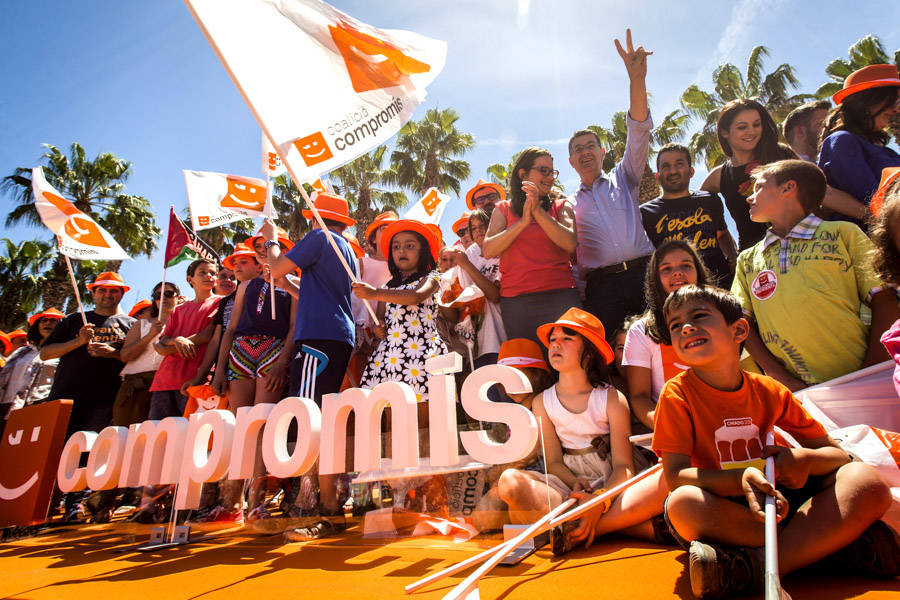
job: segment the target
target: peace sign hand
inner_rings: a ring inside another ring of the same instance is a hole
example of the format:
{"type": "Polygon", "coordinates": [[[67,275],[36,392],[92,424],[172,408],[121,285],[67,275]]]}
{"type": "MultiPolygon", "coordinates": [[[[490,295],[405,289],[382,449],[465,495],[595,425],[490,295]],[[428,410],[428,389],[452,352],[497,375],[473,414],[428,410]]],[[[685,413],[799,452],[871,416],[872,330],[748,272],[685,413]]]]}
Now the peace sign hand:
{"type": "Polygon", "coordinates": [[[646,79],[647,67],[646,57],[654,53],[646,50],[640,45],[636,50],[633,46],[631,32],[630,28],[626,30],[626,48],[623,48],[619,40],[615,38],[614,42],[617,50],[624,63],[630,80],[637,79],[646,79]]]}

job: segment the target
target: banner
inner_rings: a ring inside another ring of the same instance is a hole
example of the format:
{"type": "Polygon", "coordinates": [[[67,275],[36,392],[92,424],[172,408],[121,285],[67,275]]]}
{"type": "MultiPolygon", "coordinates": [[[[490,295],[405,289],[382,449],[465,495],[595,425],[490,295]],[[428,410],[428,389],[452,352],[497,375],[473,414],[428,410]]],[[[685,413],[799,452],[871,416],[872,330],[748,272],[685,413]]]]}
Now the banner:
{"type": "Polygon", "coordinates": [[[262,172],[271,178],[286,173],[286,169],[276,151],[269,141],[265,133],[262,133],[262,172]]]}
{"type": "Polygon", "coordinates": [[[191,219],[194,230],[200,230],[219,226],[248,217],[252,218],[266,216],[266,202],[267,198],[265,181],[259,179],[211,172],[202,172],[185,170],[184,173],[191,219]]]}
{"type": "Polygon", "coordinates": [[[438,225],[444,211],[450,200],[449,196],[442,193],[433,187],[428,189],[423,197],[417,202],[403,215],[402,219],[411,219],[431,224],[438,225]]]}
{"type": "Polygon", "coordinates": [[[35,205],[42,221],[57,237],[60,252],[70,258],[89,260],[122,260],[130,258],[109,233],[99,225],[89,216],[80,210],[70,201],[63,198],[46,180],[41,167],[35,167],[32,171],[32,186],[35,205]]]}
{"type": "Polygon", "coordinates": [[[361,22],[317,0],[186,0],[188,7],[260,123],[289,165],[296,180],[311,181],[388,141],[412,115],[425,96],[425,88],[445,66],[446,44],[408,31],[381,30],[361,22]]]}
{"type": "Polygon", "coordinates": [[[164,257],[164,267],[170,267],[184,261],[191,261],[201,258],[207,258],[219,264],[219,258],[216,252],[193,232],[185,226],[175,213],[174,207],[170,207],[170,217],[167,240],[164,257]]]}

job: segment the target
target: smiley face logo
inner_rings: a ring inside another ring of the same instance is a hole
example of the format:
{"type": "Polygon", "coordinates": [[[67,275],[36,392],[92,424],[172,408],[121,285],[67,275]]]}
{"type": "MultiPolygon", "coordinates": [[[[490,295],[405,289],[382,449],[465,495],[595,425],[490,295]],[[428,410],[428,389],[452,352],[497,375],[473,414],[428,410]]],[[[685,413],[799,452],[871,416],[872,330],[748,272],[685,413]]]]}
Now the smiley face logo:
{"type": "Polygon", "coordinates": [[[242,210],[248,210],[262,212],[265,206],[266,198],[266,190],[265,183],[259,180],[227,175],[227,190],[225,195],[219,203],[222,208],[232,208],[242,210]]]}
{"type": "Polygon", "coordinates": [[[334,156],[321,132],[316,132],[308,136],[294,140],[293,144],[298,151],[307,167],[323,162],[334,156]]]}
{"type": "Polygon", "coordinates": [[[110,247],[96,223],[81,211],[71,202],[51,192],[44,191],[43,195],[47,200],[68,217],[63,229],[66,235],[76,242],[86,245],[105,248],[110,247]]]}
{"type": "Polygon", "coordinates": [[[60,400],[30,406],[10,412],[4,436],[0,442],[0,527],[33,525],[45,521],[72,405],[72,401],[60,400]]]}

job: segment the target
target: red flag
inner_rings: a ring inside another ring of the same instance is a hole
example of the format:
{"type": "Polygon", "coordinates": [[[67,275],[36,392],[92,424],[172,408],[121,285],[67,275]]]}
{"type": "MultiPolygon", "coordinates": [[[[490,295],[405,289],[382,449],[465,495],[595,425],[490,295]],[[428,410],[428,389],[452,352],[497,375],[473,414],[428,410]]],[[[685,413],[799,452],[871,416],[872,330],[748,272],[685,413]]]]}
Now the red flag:
{"type": "Polygon", "coordinates": [[[197,258],[207,258],[217,263],[219,262],[217,253],[198,237],[196,233],[188,229],[177,216],[172,206],[171,208],[167,242],[165,250],[164,264],[167,268],[185,260],[193,260],[197,258]]]}

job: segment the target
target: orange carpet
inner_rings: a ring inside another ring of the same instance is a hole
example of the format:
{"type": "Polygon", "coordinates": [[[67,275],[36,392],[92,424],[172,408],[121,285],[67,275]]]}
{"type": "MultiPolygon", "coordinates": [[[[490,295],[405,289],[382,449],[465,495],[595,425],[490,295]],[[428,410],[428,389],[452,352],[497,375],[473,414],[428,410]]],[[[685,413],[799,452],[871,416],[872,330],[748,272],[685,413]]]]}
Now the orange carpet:
{"type": "MultiPolygon", "coordinates": [[[[116,523],[105,525],[64,527],[0,545],[0,597],[18,599],[45,600],[205,599],[246,598],[251,600],[401,598],[421,600],[442,598],[467,572],[450,578],[407,597],[403,586],[496,544],[498,538],[457,544],[436,536],[384,541],[362,539],[358,525],[337,537],[313,542],[284,544],[280,534],[268,535],[240,529],[220,533],[213,539],[185,546],[141,553],[131,547],[147,540],[150,526],[116,523]]],[[[612,537],[586,551],[580,549],[561,559],[552,556],[547,545],[515,567],[496,567],[480,584],[481,599],[616,599],[692,598],[684,567],[685,553],[624,538],[612,537]]],[[[822,579],[805,573],[785,577],[785,588],[795,600],[818,600],[900,598],[900,580],[886,581],[836,576],[822,579]]]]}

